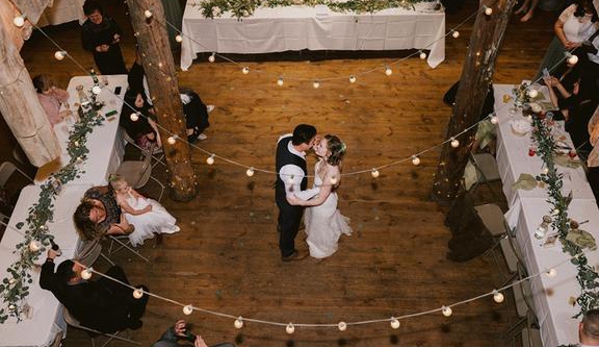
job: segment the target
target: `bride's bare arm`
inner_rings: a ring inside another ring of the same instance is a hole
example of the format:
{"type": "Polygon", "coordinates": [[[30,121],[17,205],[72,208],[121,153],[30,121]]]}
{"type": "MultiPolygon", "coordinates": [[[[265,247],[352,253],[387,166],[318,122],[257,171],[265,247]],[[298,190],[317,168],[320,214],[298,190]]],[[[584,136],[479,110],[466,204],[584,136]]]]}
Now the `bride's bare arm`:
{"type": "Polygon", "coordinates": [[[340,177],[340,173],[338,167],[331,167],[328,171],[323,181],[323,185],[321,186],[318,194],[313,198],[309,200],[303,200],[296,197],[288,197],[288,201],[291,205],[310,206],[316,206],[324,203],[331,193],[333,188],[337,186],[340,177]],[[334,177],[337,182],[333,184],[330,180],[334,177]]]}

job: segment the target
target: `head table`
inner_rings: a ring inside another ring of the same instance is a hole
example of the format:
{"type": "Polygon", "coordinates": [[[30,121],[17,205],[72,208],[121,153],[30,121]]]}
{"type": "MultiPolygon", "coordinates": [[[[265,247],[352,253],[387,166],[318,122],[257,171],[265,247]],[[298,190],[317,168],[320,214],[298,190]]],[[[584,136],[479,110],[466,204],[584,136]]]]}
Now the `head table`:
{"type": "MultiPolygon", "coordinates": [[[[552,207],[548,202],[547,187],[539,186],[530,190],[514,189],[513,185],[519,178],[521,174],[539,175],[544,167],[542,159],[536,155],[529,155],[529,149],[534,146],[530,132],[523,134],[514,131],[511,123],[525,119],[520,111],[514,112],[513,85],[494,85],[495,108],[498,119],[497,132],[497,162],[505,194],[510,208],[505,217],[510,227],[515,229],[517,244],[521,251],[524,263],[530,275],[555,268],[556,274],[553,278],[543,274],[531,280],[534,308],[534,312],[539,321],[541,337],[545,346],[555,346],[578,342],[578,320],[573,317],[580,311],[580,307],[570,304],[570,298],[580,296],[580,287],[576,278],[577,272],[575,265],[569,263],[569,255],[563,252],[559,241],[552,247],[543,246],[545,239],[556,231],[550,227],[543,239],[538,239],[533,235],[543,220],[543,215],[551,215],[552,207]],[[503,99],[507,95],[512,97],[503,99]]],[[[572,192],[573,199],[568,210],[568,217],[580,222],[589,220],[579,228],[588,231],[599,241],[599,210],[584,171],[582,167],[572,168],[557,166],[558,172],[563,174],[564,185],[562,192],[565,196],[572,192]]],[[[553,136],[574,149],[570,136],[563,129],[563,124],[556,122],[553,136]]],[[[590,265],[597,267],[599,260],[599,252],[584,249],[590,265]]],[[[539,103],[547,101],[549,96],[545,87],[541,88],[539,103]]]]}
{"type": "Polygon", "coordinates": [[[205,18],[199,7],[189,0],[184,13],[182,27],[183,38],[181,50],[181,68],[186,71],[200,52],[237,53],[265,53],[304,50],[389,50],[422,49],[430,50],[428,65],[434,68],[445,59],[445,15],[443,11],[420,10],[420,6],[428,6],[428,4],[415,4],[416,10],[393,8],[373,13],[335,13],[323,5],[312,7],[300,5],[270,8],[258,8],[251,17],[241,19],[233,18],[227,13],[213,19],[205,18]]]}

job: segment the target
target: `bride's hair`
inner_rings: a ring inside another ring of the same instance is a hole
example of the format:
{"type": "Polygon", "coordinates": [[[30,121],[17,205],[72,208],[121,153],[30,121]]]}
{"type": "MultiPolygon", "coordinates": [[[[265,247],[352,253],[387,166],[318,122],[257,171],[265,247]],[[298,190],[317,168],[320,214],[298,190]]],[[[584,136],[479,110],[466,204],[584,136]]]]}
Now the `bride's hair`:
{"type": "Polygon", "coordinates": [[[327,145],[328,149],[331,153],[326,162],[331,165],[338,166],[340,163],[345,153],[346,149],[345,145],[337,136],[328,134],[324,137],[327,141],[327,145]]]}

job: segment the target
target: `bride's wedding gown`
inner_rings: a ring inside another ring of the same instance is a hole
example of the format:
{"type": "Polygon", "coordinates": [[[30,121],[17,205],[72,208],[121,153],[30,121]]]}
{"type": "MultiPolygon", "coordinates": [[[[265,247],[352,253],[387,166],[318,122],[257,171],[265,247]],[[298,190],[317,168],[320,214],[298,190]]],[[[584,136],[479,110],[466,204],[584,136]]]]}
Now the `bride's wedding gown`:
{"type": "MultiPolygon", "coordinates": [[[[309,246],[310,256],[317,258],[324,258],[330,256],[338,250],[338,241],[342,233],[347,235],[351,235],[352,231],[348,223],[350,219],[342,215],[337,208],[338,198],[336,191],[332,191],[326,200],[320,205],[305,208],[304,223],[306,227],[307,238],[307,242],[309,246]]],[[[314,188],[320,187],[323,183],[321,178],[316,174],[314,180],[314,188]]],[[[319,161],[316,165],[314,172],[318,172],[319,161]]]]}

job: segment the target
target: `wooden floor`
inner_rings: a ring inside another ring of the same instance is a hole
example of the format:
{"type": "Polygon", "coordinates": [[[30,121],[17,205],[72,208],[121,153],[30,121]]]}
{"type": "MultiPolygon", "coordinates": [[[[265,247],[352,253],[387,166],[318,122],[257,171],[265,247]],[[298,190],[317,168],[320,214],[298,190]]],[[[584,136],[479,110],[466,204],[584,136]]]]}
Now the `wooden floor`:
{"type": "MultiPolygon", "coordinates": [[[[199,177],[200,194],[190,203],[177,203],[164,198],[163,203],[180,221],[181,233],[166,236],[163,244],[153,249],[150,241],[140,251],[152,260],[149,264],[123,253],[115,259],[126,271],[132,283],[145,283],[157,294],[214,311],[272,321],[304,323],[333,323],[386,318],[429,310],[487,292],[500,284],[502,279],[491,260],[478,258],[462,264],[446,260],[449,232],[443,225],[444,212],[428,198],[439,151],[423,155],[420,167],[407,163],[384,169],[377,180],[366,174],[344,177],[340,191],[340,211],[351,218],[354,235],[341,238],[338,253],[322,262],[312,259],[294,263],[280,262],[272,175],[258,173],[249,179],[244,169],[217,160],[214,166],[205,165],[206,156],[197,150],[193,152],[193,163],[199,177]]],[[[265,73],[242,75],[237,65],[197,61],[188,72],[179,73],[180,84],[193,87],[207,103],[216,105],[206,140],[197,144],[204,149],[257,168],[274,170],[274,150],[277,137],[303,122],[315,125],[321,134],[335,133],[348,144],[344,172],[367,169],[395,161],[441,142],[451,110],[441,102],[443,94],[459,77],[473,22],[461,27],[459,39],[447,38],[445,63],[433,70],[417,57],[398,64],[390,77],[379,71],[360,77],[354,85],[344,80],[321,83],[321,89],[313,89],[310,82],[287,81],[283,87],[276,86],[276,76],[283,75],[313,79],[357,74],[399,59],[397,53],[391,58],[247,62],[254,72],[259,69],[265,73]]],[[[509,298],[500,306],[489,298],[454,308],[453,317],[445,318],[440,313],[404,320],[399,330],[392,330],[387,323],[351,327],[343,333],[334,328],[297,328],[295,334],[287,335],[284,328],[249,323],[241,332],[233,327],[233,321],[197,312],[188,318],[209,344],[225,341],[236,342],[238,346],[282,347],[353,346],[502,346],[512,344],[502,336],[516,320],[514,302],[509,298]]],[[[532,77],[552,37],[552,24],[556,14],[542,13],[525,25],[516,20],[510,25],[498,61],[495,82],[512,83],[532,77]]],[[[54,47],[38,33],[25,46],[21,53],[31,74],[50,72],[59,85],[66,86],[70,77],[84,74],[71,63],[53,60],[54,47]]],[[[152,298],[148,306],[143,328],[132,335],[147,347],[174,321],[183,317],[181,308],[152,298]]],[[[92,58],[81,49],[77,24],[47,28],[47,32],[85,67],[92,66],[92,58]]],[[[124,51],[128,65],[134,60],[133,39],[122,2],[110,1],[109,11],[125,29],[124,51]]],[[[71,329],[63,346],[90,346],[86,335],[71,329]]],[[[471,3],[457,13],[447,15],[447,29],[459,23],[475,10],[471,3]]],[[[5,136],[4,159],[8,159],[10,143],[5,136]]],[[[302,234],[297,241],[305,249],[302,234]]],[[[312,155],[308,161],[311,167],[316,160],[312,155]]],[[[164,180],[164,171],[156,174],[164,180]]]]}

